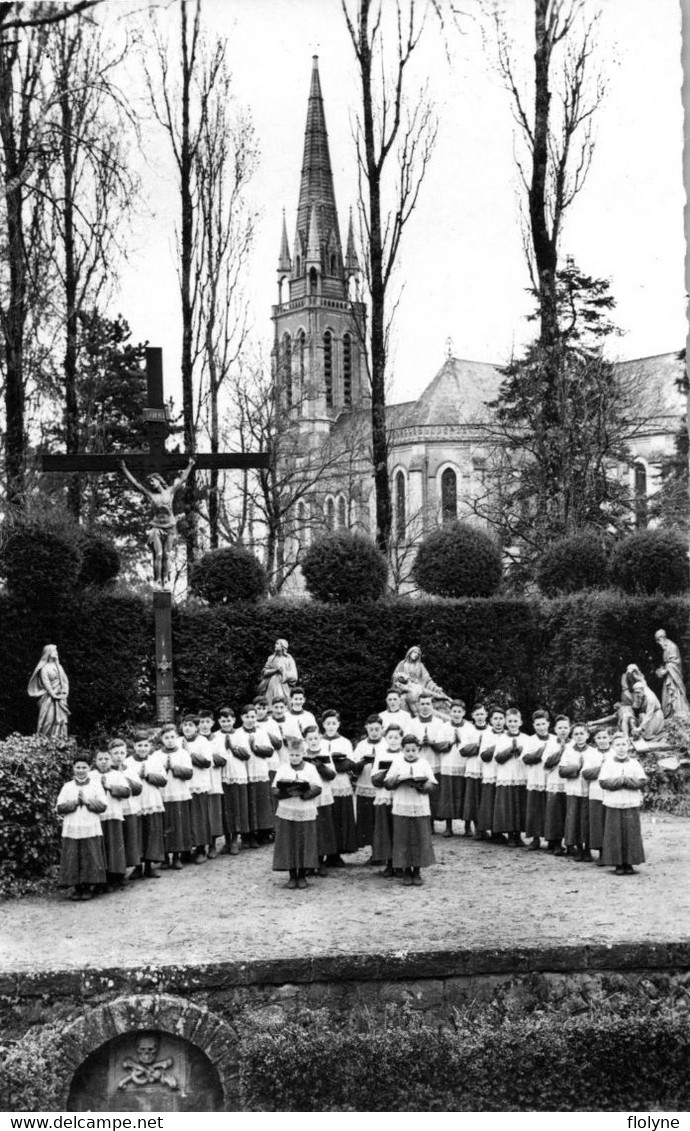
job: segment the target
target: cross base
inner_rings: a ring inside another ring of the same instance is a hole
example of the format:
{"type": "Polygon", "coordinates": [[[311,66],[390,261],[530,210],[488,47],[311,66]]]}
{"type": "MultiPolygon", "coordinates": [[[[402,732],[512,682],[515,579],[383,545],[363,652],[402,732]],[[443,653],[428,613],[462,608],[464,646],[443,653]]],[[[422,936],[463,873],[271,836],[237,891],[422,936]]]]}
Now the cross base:
{"type": "Polygon", "coordinates": [[[156,719],[159,724],[174,722],[174,714],[175,708],[174,697],[172,657],[172,594],[168,591],[153,591],[156,671],[156,719]]]}

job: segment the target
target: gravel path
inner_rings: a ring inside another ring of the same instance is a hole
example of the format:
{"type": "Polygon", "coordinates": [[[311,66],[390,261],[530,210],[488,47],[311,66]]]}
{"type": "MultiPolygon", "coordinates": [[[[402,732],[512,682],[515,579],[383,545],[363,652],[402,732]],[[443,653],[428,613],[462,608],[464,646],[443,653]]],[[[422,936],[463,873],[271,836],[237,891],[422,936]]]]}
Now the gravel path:
{"type": "Polygon", "coordinates": [[[185,962],[197,963],[361,953],[451,949],[477,946],[510,947],[572,942],[599,943],[690,941],[690,820],[668,816],[643,814],[643,834],[648,863],[634,877],[616,878],[610,870],[551,856],[480,844],[457,835],[451,840],[434,836],[437,864],[425,872],[425,887],[410,889],[382,878],[366,862],[366,852],[350,857],[347,867],[312,881],[308,892],[285,891],[286,875],[271,872],[271,847],[184,868],[183,873],[163,872],[160,880],[135,881],[125,893],[107,895],[85,904],[72,904],[61,895],[6,902],[0,916],[0,973],[118,966],[127,967],[185,962]]]}

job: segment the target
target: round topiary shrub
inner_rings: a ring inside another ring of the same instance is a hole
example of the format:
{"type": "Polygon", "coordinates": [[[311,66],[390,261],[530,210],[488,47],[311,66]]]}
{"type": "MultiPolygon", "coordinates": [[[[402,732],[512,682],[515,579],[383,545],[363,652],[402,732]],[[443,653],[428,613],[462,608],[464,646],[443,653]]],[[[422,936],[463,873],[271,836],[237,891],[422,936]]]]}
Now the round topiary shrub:
{"type": "Polygon", "coordinates": [[[599,531],[583,530],[554,541],[545,551],[537,562],[536,579],[539,587],[546,596],[574,593],[585,589],[606,588],[608,556],[604,538],[599,531]]]}
{"type": "Polygon", "coordinates": [[[78,584],[82,587],[92,586],[102,588],[112,582],[119,573],[121,563],[119,554],[113,543],[99,535],[89,532],[84,532],[80,538],[81,556],[81,565],[78,578],[78,584]]]}
{"type": "Polygon", "coordinates": [[[191,591],[213,605],[222,605],[240,601],[256,601],[263,596],[267,588],[267,579],[265,570],[257,558],[250,551],[239,545],[232,545],[208,552],[191,567],[189,582],[191,591]]]}
{"type": "Polygon", "coordinates": [[[466,523],[459,522],[434,530],[422,541],[412,568],[412,575],[415,582],[424,592],[435,595],[454,598],[469,597],[486,597],[496,592],[500,584],[502,575],[502,559],[499,547],[486,533],[477,527],[466,523]]]}
{"type": "Polygon", "coordinates": [[[21,600],[30,603],[50,602],[72,592],[77,585],[81,563],[81,552],[77,537],[66,533],[30,524],[16,526],[9,532],[2,550],[0,565],[11,594],[21,600]]]}
{"type": "Polygon", "coordinates": [[[380,599],[387,586],[388,568],[385,557],[371,540],[363,535],[344,531],[339,531],[320,538],[309,547],[302,561],[302,571],[308,591],[317,600],[336,603],[357,603],[380,599]]]}
{"type": "Polygon", "coordinates": [[[659,528],[638,531],[628,536],[615,545],[610,559],[609,576],[612,584],[631,594],[649,594],[658,592],[668,595],[683,593],[690,588],[690,573],[687,541],[678,533],[670,529],[659,528]]]}

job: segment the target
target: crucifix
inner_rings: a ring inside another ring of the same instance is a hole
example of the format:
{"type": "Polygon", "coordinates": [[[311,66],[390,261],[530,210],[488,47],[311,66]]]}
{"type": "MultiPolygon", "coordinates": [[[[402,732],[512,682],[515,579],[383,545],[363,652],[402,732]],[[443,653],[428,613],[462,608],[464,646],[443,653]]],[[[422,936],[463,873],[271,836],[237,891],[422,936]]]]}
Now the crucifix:
{"type": "Polygon", "coordinates": [[[183,485],[193,466],[199,469],[256,469],[268,467],[268,453],[200,454],[190,458],[187,454],[167,452],[165,445],[170,429],[164,398],[161,348],[146,348],[147,405],[143,408],[143,418],[146,426],[148,451],[102,454],[42,455],[41,470],[45,472],[72,473],[87,472],[123,472],[135,488],[148,498],[154,509],[149,539],[154,558],[154,589],[153,596],[156,662],[156,716],[159,723],[174,721],[173,655],[172,646],[171,591],[165,588],[169,554],[175,543],[176,521],[172,513],[172,505],[175,493],[183,485]],[[132,472],[150,477],[150,490],[136,479],[132,472]],[[181,473],[169,488],[164,477],[165,472],[181,473]]]}

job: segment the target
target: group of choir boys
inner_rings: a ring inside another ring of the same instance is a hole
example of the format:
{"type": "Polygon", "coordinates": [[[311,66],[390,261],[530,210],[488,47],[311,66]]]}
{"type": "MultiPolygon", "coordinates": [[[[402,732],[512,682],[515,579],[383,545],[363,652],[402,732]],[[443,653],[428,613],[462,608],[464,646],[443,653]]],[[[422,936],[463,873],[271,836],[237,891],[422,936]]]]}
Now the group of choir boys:
{"type": "Polygon", "coordinates": [[[259,698],[242,708],[239,727],[231,708],[220,710],[217,730],[210,710],[183,717],[179,730],[171,723],[159,729],[155,746],[149,732],[136,733],[131,753],[123,739],[115,738],[96,755],[92,768],[85,759],[74,762],[74,777],[63,786],[56,804],[63,823],[60,886],[73,888],[71,900],[87,900],[98,892],[123,887],[129,877],[158,878],[161,863],[174,870],[217,857],[220,837],[227,855],[274,840],[273,869],[289,872],[288,888],[305,888],[308,874],[325,876],[329,867],[343,867],[342,856],[371,846],[371,864],[382,864],[385,878],[400,876],[405,887],[422,884],[421,869],[435,862],[431,837],[435,821],[445,822],[444,837],[454,836],[453,821],[464,821],[464,834],[477,840],[539,850],[543,839],[549,853],[592,862],[591,849],[599,850],[599,864],[614,867],[617,875],[634,873],[633,865],[644,861],[639,815],[646,776],[626,737],[600,728],[591,740],[586,726],[559,715],[551,732],[548,712],[539,709],[532,717],[533,734],[524,733],[519,709],[476,704],[468,721],[464,702],[453,700],[448,719],[434,713],[432,696],[421,694],[414,717],[404,710],[397,691],[389,691],[384,712],[367,717],[364,737],[354,746],[341,733],[338,711],[325,710],[319,729],[313,714],[304,707],[304,691],[296,687],[287,700],[259,698]]]}

